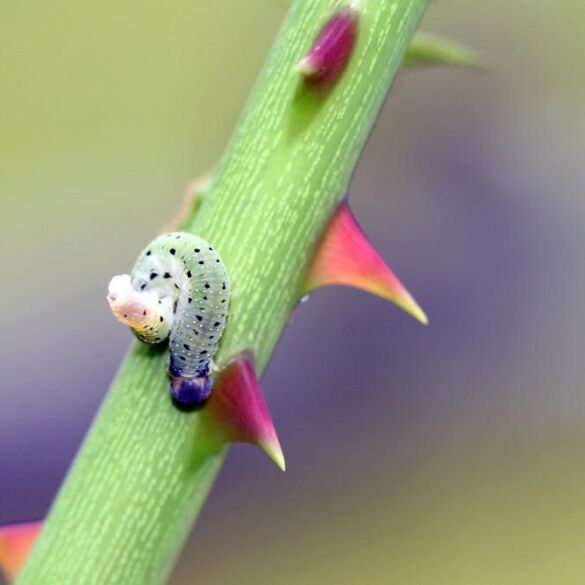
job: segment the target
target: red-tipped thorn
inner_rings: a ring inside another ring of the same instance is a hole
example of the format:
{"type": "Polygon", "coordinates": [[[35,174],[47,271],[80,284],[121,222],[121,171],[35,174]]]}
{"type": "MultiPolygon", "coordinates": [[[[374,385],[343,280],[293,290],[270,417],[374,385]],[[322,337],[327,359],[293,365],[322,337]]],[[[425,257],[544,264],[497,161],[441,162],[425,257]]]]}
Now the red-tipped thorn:
{"type": "Polygon", "coordinates": [[[347,6],[336,11],[322,28],[309,52],[295,67],[295,71],[304,77],[307,83],[323,89],[330,86],[338,79],[345,69],[353,51],[357,33],[358,12],[353,7],[347,6]]]}
{"type": "Polygon", "coordinates": [[[273,422],[256,375],[253,359],[249,353],[245,352],[231,360],[221,372],[217,375],[214,390],[203,412],[211,427],[224,442],[247,442],[258,446],[276,463],[281,470],[285,471],[285,461],[273,422]]]}
{"type": "Polygon", "coordinates": [[[306,280],[303,292],[305,294],[326,285],[345,285],[364,290],[391,301],[422,323],[428,324],[427,316],[369,241],[351,211],[347,203],[343,203],[336,212],[320,244],[306,280]]]}
{"type": "Polygon", "coordinates": [[[0,526],[0,568],[11,581],[15,579],[17,574],[24,564],[42,526],[42,522],[28,522],[3,526],[0,526]]]}

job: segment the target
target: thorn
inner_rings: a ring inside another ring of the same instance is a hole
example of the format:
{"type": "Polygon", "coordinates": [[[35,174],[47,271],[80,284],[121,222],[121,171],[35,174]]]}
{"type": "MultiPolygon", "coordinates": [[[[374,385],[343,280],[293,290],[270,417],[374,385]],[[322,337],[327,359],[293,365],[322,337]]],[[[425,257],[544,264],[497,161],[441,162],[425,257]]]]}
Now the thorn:
{"type": "Polygon", "coordinates": [[[184,192],[180,206],[178,210],[169,221],[168,220],[158,233],[163,234],[174,231],[188,231],[189,226],[209,192],[213,181],[213,176],[211,171],[190,182],[184,192]]]}
{"type": "Polygon", "coordinates": [[[305,57],[294,67],[294,71],[300,75],[306,77],[310,77],[316,74],[320,70],[314,62],[310,55],[305,57]]]}
{"type": "Polygon", "coordinates": [[[257,445],[284,471],[285,463],[283,454],[270,413],[257,378],[252,357],[249,352],[244,352],[231,360],[216,378],[214,390],[202,413],[209,425],[218,435],[222,441],[233,442],[245,442],[257,445]]]}
{"type": "Polygon", "coordinates": [[[302,292],[302,296],[325,285],[346,285],[370,292],[391,301],[422,323],[428,324],[427,316],[370,242],[357,222],[347,203],[343,202],[338,208],[319,246],[302,292]]]}
{"type": "Polygon", "coordinates": [[[354,7],[346,6],[336,11],[321,29],[309,52],[295,67],[295,72],[301,75],[308,83],[323,90],[336,82],[346,68],[354,48],[357,32],[358,12],[354,7]]]}
{"type": "Polygon", "coordinates": [[[5,573],[11,582],[16,576],[24,564],[42,526],[42,522],[37,521],[0,526],[0,567],[5,573]]]}
{"type": "Polygon", "coordinates": [[[424,65],[440,65],[464,67],[478,69],[485,69],[485,65],[478,56],[476,52],[465,47],[459,44],[443,38],[425,33],[419,32],[415,36],[408,50],[404,59],[403,65],[409,67],[424,65]]]}

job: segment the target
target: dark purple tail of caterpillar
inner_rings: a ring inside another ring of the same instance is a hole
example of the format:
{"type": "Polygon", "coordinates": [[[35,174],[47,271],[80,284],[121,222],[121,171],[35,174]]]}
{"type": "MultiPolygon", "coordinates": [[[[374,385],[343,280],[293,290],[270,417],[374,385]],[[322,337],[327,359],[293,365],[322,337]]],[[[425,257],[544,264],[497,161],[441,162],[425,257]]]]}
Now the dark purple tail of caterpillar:
{"type": "Polygon", "coordinates": [[[190,408],[198,406],[204,403],[210,397],[212,390],[212,381],[209,375],[203,375],[191,378],[173,377],[170,386],[170,393],[175,403],[179,406],[190,408]]]}

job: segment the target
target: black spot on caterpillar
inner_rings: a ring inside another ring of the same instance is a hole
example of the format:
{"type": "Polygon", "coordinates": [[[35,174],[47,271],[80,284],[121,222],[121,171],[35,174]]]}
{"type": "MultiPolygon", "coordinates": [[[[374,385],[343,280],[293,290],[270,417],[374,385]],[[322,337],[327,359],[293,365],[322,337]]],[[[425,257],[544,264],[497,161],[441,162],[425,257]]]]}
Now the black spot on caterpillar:
{"type": "Polygon", "coordinates": [[[130,326],[140,341],[151,344],[161,342],[169,338],[169,371],[171,378],[171,393],[174,399],[183,404],[193,405],[203,402],[212,392],[212,360],[225,325],[226,306],[230,297],[229,276],[219,254],[202,238],[186,233],[170,233],[158,237],[141,253],[130,275],[115,276],[110,282],[108,300],[115,316],[123,323],[130,326]],[[161,273],[164,278],[157,278],[161,273]]]}

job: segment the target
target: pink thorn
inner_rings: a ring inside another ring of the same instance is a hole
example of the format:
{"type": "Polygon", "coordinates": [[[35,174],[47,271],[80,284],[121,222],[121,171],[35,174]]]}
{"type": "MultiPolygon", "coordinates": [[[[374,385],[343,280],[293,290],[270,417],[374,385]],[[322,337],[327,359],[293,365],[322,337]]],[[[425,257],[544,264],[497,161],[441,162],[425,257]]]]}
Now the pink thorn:
{"type": "Polygon", "coordinates": [[[35,522],[31,522],[0,526],[0,567],[11,581],[15,579],[17,574],[24,564],[42,526],[42,522],[39,521],[35,522]]]}
{"type": "Polygon", "coordinates": [[[320,89],[325,89],[336,82],[345,69],[352,54],[357,34],[357,26],[358,14],[353,7],[344,7],[335,12],[320,31],[310,51],[296,66],[295,70],[305,78],[306,82],[320,89]]]}
{"type": "Polygon", "coordinates": [[[306,293],[326,285],[345,285],[364,290],[391,301],[424,324],[428,323],[427,316],[369,241],[354,217],[347,203],[343,203],[337,210],[319,246],[308,276],[304,289],[306,293]]]}
{"type": "Polygon", "coordinates": [[[230,361],[217,377],[214,390],[204,410],[205,415],[216,430],[229,442],[245,442],[257,445],[284,471],[285,467],[285,461],[272,419],[257,378],[252,357],[249,353],[245,352],[230,361]]]}

